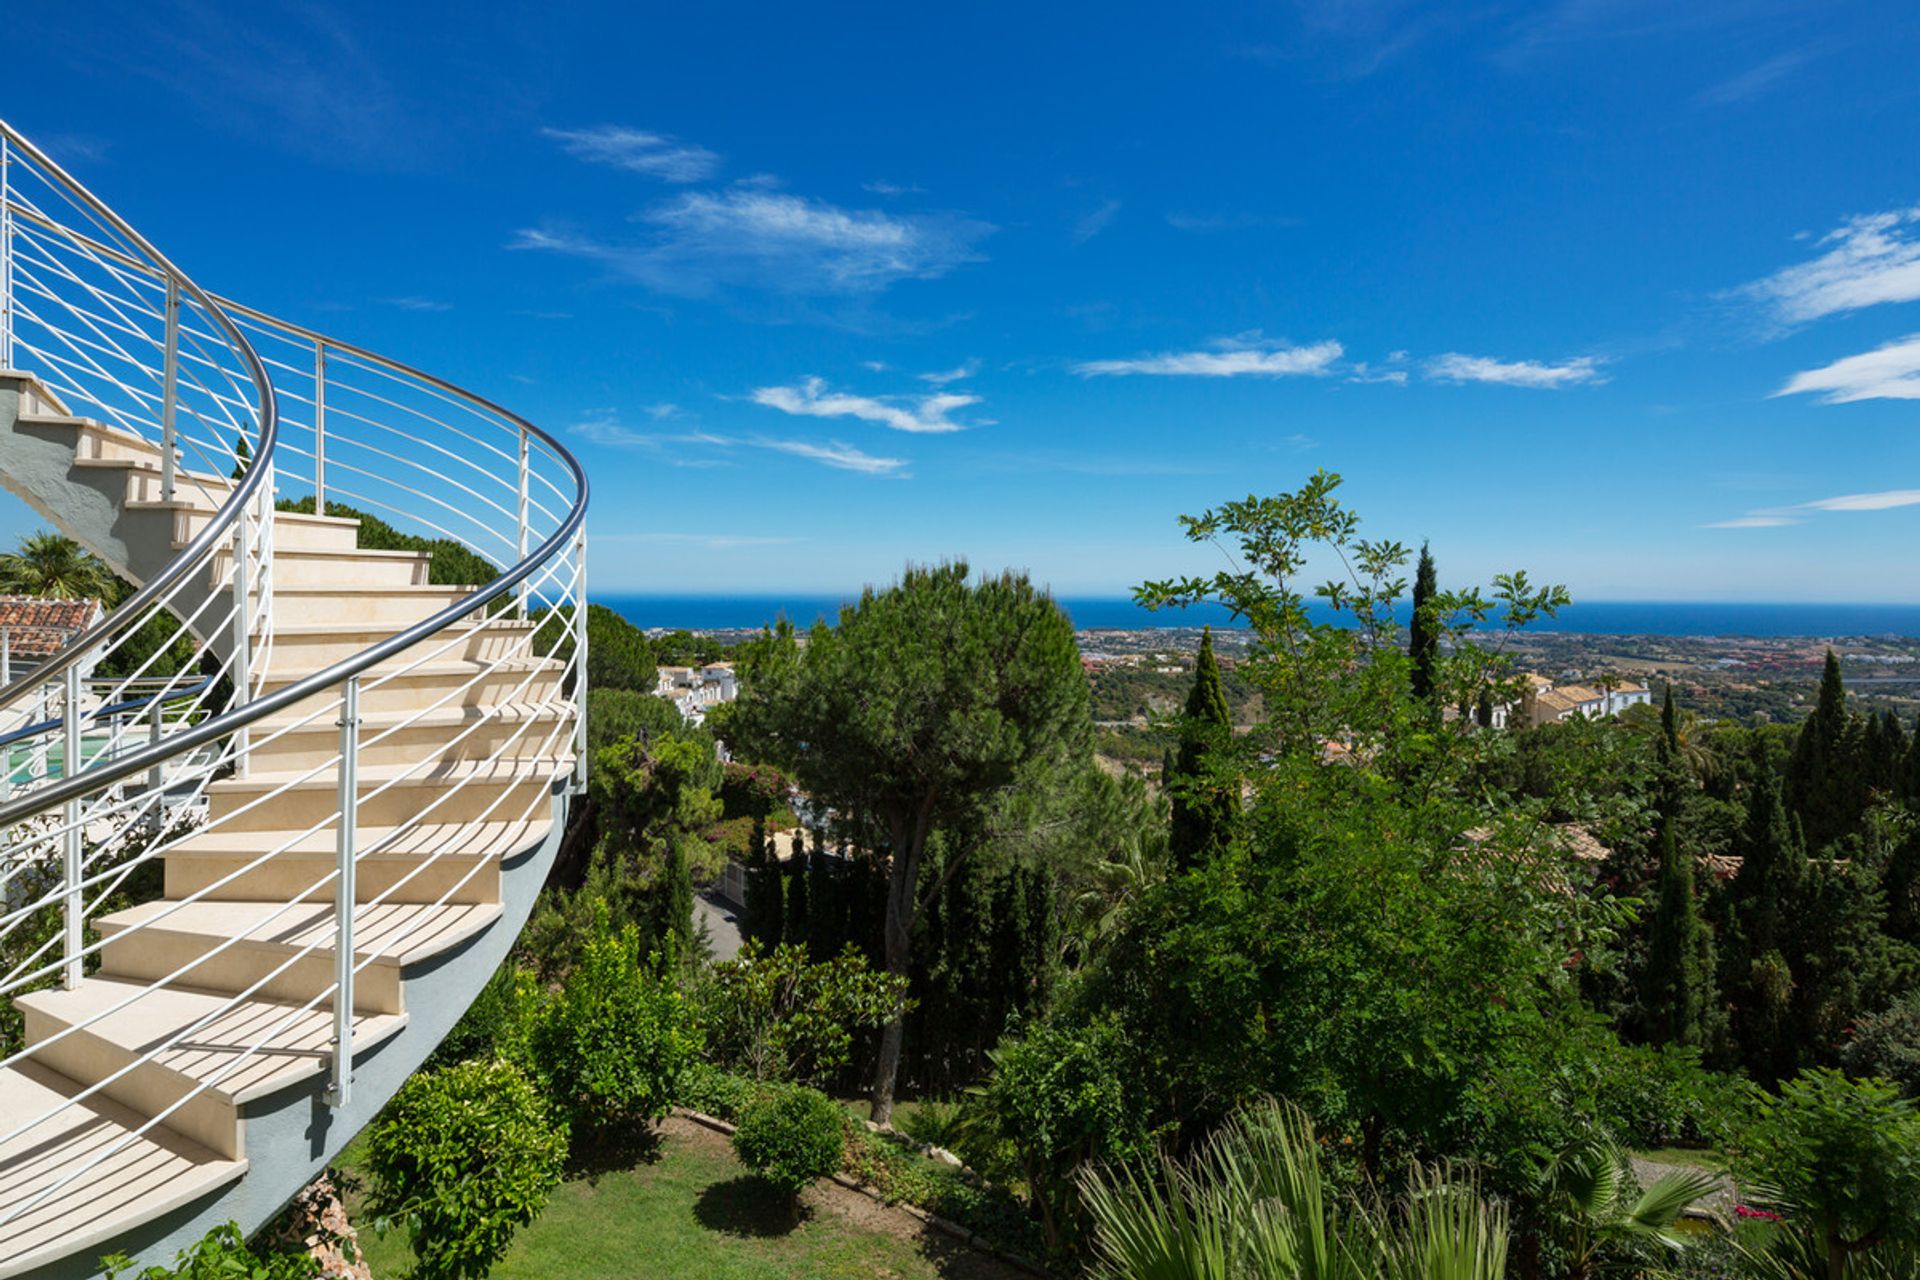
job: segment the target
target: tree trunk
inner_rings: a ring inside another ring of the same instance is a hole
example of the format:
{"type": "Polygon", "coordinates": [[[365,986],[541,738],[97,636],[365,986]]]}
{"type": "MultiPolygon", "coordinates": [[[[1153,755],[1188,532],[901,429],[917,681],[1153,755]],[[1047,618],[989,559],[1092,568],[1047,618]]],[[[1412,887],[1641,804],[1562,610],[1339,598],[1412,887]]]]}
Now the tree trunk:
{"type": "MultiPolygon", "coordinates": [[[[918,872],[927,836],[932,802],[930,798],[921,805],[917,814],[892,815],[888,823],[893,845],[883,934],[886,971],[901,978],[910,977],[911,933],[915,917],[918,872]]],[[[871,1118],[875,1124],[890,1125],[903,1042],[905,1009],[904,998],[882,1031],[871,1098],[871,1118]]]]}

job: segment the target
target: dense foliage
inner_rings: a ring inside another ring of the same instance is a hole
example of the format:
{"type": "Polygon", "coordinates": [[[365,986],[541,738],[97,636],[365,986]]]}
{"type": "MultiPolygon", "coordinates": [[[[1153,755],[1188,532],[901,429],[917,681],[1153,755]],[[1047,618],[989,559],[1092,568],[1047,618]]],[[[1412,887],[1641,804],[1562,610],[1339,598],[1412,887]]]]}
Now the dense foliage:
{"type": "Polygon", "coordinates": [[[782,1195],[791,1198],[818,1179],[840,1169],[846,1119],[832,1101],[819,1092],[799,1085],[770,1089],[749,1101],[740,1112],[732,1143],[743,1162],[782,1195]]]}
{"type": "Polygon", "coordinates": [[[373,1132],[366,1161],[370,1180],[367,1208],[377,1220],[406,1230],[417,1259],[414,1275],[419,1280],[478,1280],[503,1256],[516,1230],[537,1216],[559,1179],[567,1151],[567,1132],[541,1092],[519,1067],[506,1062],[477,1060],[413,1076],[389,1104],[373,1132]]]}

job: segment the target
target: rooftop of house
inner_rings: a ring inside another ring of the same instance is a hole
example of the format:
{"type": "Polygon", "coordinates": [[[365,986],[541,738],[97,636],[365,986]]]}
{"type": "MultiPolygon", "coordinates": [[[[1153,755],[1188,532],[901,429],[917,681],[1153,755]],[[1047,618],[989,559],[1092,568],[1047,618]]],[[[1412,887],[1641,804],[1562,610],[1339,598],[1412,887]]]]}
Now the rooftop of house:
{"type": "Polygon", "coordinates": [[[0,633],[5,635],[5,650],[13,657],[42,658],[58,652],[74,635],[90,626],[102,613],[102,603],[93,599],[53,599],[16,595],[0,595],[0,633]]]}

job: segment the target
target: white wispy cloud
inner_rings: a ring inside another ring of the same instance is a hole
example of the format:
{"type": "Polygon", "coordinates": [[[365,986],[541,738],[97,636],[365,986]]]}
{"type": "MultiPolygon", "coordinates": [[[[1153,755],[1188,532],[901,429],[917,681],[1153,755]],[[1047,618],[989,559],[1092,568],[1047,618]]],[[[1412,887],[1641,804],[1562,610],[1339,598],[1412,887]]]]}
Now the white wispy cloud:
{"type": "Polygon", "coordinates": [[[905,184],[882,180],[873,180],[863,184],[862,189],[871,193],[887,196],[924,193],[924,188],[916,184],[905,184]]]}
{"type": "Polygon", "coordinates": [[[1813,50],[1792,50],[1765,60],[1743,72],[1707,88],[1699,95],[1702,102],[1717,105],[1731,105],[1758,97],[1774,88],[1811,59],[1813,50]]]}
{"type": "Polygon", "coordinates": [[[439,300],[416,296],[391,297],[383,300],[388,305],[405,311],[438,313],[452,310],[452,304],[439,300]]]}
{"type": "Polygon", "coordinates": [[[873,455],[839,441],[819,443],[760,435],[735,437],[702,430],[672,432],[635,430],[623,424],[613,410],[597,410],[570,428],[571,433],[602,446],[643,451],[672,466],[700,468],[728,465],[732,459],[720,456],[739,449],[757,449],[798,457],[838,469],[874,475],[905,478],[906,459],[873,455]]]}
{"type": "Polygon", "coordinates": [[[1819,393],[1825,403],[1844,403],[1869,399],[1920,399],[1920,333],[1894,341],[1872,351],[1838,360],[1826,366],[1794,375],[1775,395],[1819,393]]]}
{"type": "Polygon", "coordinates": [[[1165,222],[1174,229],[1195,234],[1207,234],[1265,227],[1278,227],[1294,225],[1297,220],[1242,211],[1232,211],[1212,213],[1200,213],[1175,211],[1165,214],[1165,222]]]}
{"type": "Polygon", "coordinates": [[[1086,243],[1104,231],[1118,214],[1123,204],[1117,199],[1109,199],[1076,221],[1070,237],[1076,245],[1086,243]]]}
{"type": "Polygon", "coordinates": [[[819,443],[763,437],[757,437],[747,442],[757,447],[776,451],[818,462],[829,467],[873,475],[904,477],[906,460],[869,454],[853,446],[837,441],[819,443]]]}
{"type": "Polygon", "coordinates": [[[1328,340],[1301,347],[1261,339],[1256,333],[1218,341],[1212,349],[1182,352],[1168,352],[1133,358],[1090,361],[1075,365],[1074,371],[1084,377],[1140,375],[1224,377],[1243,376],[1321,376],[1329,373],[1345,351],[1340,342],[1328,340]]]}
{"type": "MultiPolygon", "coordinates": [[[[917,375],[920,380],[939,386],[943,386],[953,382],[972,378],[978,371],[981,363],[976,359],[971,359],[949,370],[928,372],[917,375]]],[[[880,365],[876,371],[883,371],[886,366],[880,365]]]]}
{"type": "Polygon", "coordinates": [[[1907,489],[1845,495],[1801,504],[1803,508],[1812,510],[1856,512],[1861,511],[1875,511],[1920,505],[1920,489],[1907,489]]]}
{"type": "Polygon", "coordinates": [[[582,160],[655,176],[672,184],[698,182],[713,176],[720,168],[721,156],[705,147],[678,141],[669,135],[614,125],[602,125],[578,130],[543,128],[543,135],[557,141],[568,154],[582,160]]]}
{"type": "Polygon", "coordinates": [[[1802,512],[1875,512],[1920,505],[1920,489],[1902,489],[1841,495],[1798,503],[1789,506],[1757,509],[1740,517],[1706,524],[1705,528],[1730,529],[1778,527],[1803,523],[1802,512]]]}
{"type": "Polygon", "coordinates": [[[1781,527],[1797,524],[1802,522],[1791,517],[1778,515],[1749,515],[1726,520],[1708,523],[1701,527],[1712,529],[1736,529],[1781,527]]]}
{"type": "Polygon", "coordinates": [[[1920,227],[1920,207],[1852,217],[1814,243],[1826,250],[1813,259],[1784,269],[1735,291],[1735,295],[1762,302],[1780,324],[1791,325],[1871,306],[1920,299],[1920,239],[1914,234],[1920,227]]]}
{"type": "Polygon", "coordinates": [[[1504,361],[1493,358],[1454,353],[1447,353],[1430,359],[1425,366],[1426,377],[1438,381],[1460,383],[1468,382],[1547,389],[1605,382],[1598,358],[1589,356],[1578,357],[1557,363],[1533,361],[1504,361]]]}
{"type": "Polygon", "coordinates": [[[783,192],[737,187],[715,192],[690,192],[639,213],[634,220],[651,231],[649,240],[626,244],[558,228],[523,229],[508,246],[586,257],[662,292],[698,297],[728,287],[756,288],[794,295],[849,295],[879,292],[902,280],[935,278],[979,257],[974,246],[994,229],[990,224],[953,214],[896,215],[874,210],[854,210],[783,192]]]}
{"type": "Polygon", "coordinates": [[[754,389],[749,396],[754,403],[794,415],[828,418],[847,417],[879,424],[898,431],[920,434],[937,434],[961,431],[971,424],[953,421],[949,413],[981,402],[981,396],[946,392],[914,397],[872,397],[832,391],[823,379],[809,376],[795,386],[771,386],[754,389]]]}

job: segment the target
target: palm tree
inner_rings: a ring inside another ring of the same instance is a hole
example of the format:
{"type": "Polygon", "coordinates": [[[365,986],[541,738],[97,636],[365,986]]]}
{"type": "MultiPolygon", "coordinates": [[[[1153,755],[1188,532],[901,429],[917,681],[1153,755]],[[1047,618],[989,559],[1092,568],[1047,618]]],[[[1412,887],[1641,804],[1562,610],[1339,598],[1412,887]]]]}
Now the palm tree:
{"type": "Polygon", "coordinates": [[[1542,1196],[1565,1225],[1566,1273],[1568,1280],[1589,1280],[1609,1252],[1636,1243],[1655,1244],[1677,1252],[1691,1243],[1675,1226],[1685,1209],[1720,1186],[1720,1176],[1705,1170],[1674,1171],[1641,1190],[1626,1151],[1604,1136],[1594,1134],[1571,1145],[1550,1163],[1540,1179],[1542,1196]]]}
{"type": "Polygon", "coordinates": [[[1508,1235],[1505,1211],[1446,1169],[1415,1169],[1408,1194],[1397,1201],[1339,1198],[1328,1193],[1312,1122],[1297,1108],[1270,1100],[1245,1108],[1211,1137],[1188,1163],[1163,1154],[1157,1174],[1126,1168],[1090,1169],[1082,1174],[1080,1191],[1094,1228],[1095,1275],[1107,1280],[1503,1280],[1508,1235]]]}
{"type": "Polygon", "coordinates": [[[72,540],[48,530],[23,537],[16,552],[0,555],[0,592],[51,599],[96,599],[110,602],[118,592],[118,580],[106,564],[72,540]]]}

